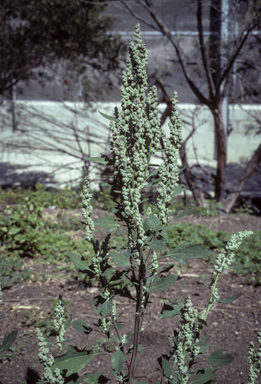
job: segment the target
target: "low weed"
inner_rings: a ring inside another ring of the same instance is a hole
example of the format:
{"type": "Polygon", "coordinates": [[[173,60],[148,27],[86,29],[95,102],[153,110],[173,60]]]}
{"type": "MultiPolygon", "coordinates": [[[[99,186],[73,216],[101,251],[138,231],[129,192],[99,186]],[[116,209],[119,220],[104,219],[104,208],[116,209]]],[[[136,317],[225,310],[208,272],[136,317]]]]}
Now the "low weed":
{"type": "Polygon", "coordinates": [[[25,281],[30,278],[31,274],[30,270],[24,267],[24,264],[22,260],[18,257],[7,257],[3,254],[0,253],[0,280],[2,285],[2,289],[10,288],[14,283],[21,283],[25,281]]]}

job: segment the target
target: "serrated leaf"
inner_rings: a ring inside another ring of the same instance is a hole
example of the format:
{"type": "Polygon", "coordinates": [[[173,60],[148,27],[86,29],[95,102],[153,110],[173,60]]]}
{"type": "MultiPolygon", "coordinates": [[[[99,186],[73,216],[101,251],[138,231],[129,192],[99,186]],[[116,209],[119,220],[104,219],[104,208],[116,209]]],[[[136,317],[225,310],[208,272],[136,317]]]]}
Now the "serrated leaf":
{"type": "Polygon", "coordinates": [[[10,348],[10,347],[14,342],[17,336],[18,332],[19,331],[12,331],[11,333],[7,334],[4,335],[4,338],[0,348],[0,353],[2,353],[10,348]]]}
{"type": "Polygon", "coordinates": [[[106,214],[105,217],[100,217],[97,221],[96,219],[95,225],[105,228],[109,230],[109,232],[112,232],[116,230],[120,225],[111,217],[106,214]]]}
{"type": "Polygon", "coordinates": [[[144,226],[144,230],[147,231],[153,229],[155,229],[154,230],[159,228],[161,224],[161,220],[159,219],[154,215],[150,215],[145,221],[143,225],[144,226]]]}
{"type": "Polygon", "coordinates": [[[208,382],[214,378],[215,376],[215,372],[205,369],[205,373],[203,373],[199,372],[194,378],[191,382],[190,384],[203,384],[208,382]]]}
{"type": "Polygon", "coordinates": [[[116,118],[112,116],[110,116],[99,111],[100,114],[105,118],[111,121],[118,122],[119,124],[120,121],[116,118]]]}
{"type": "Polygon", "coordinates": [[[98,384],[105,383],[110,380],[109,379],[102,375],[102,373],[98,370],[96,373],[87,375],[85,379],[83,380],[89,384],[98,384]]]}
{"type": "Polygon", "coordinates": [[[77,372],[79,374],[80,371],[85,368],[85,367],[92,359],[94,357],[98,354],[96,353],[92,353],[88,351],[80,350],[70,346],[66,347],[70,347],[65,355],[58,357],[55,358],[55,362],[50,369],[55,370],[57,367],[61,370],[67,370],[67,376],[70,376],[69,375],[77,372]]]}
{"type": "Polygon", "coordinates": [[[127,260],[125,255],[123,254],[125,253],[120,252],[118,253],[114,251],[110,251],[112,252],[109,252],[109,256],[112,257],[112,258],[118,265],[122,267],[129,266],[130,264],[127,260]]]}
{"type": "Polygon", "coordinates": [[[124,353],[119,349],[111,356],[111,357],[110,361],[112,365],[112,369],[119,375],[122,369],[123,363],[126,359],[126,357],[124,353]]]}
{"type": "Polygon", "coordinates": [[[72,325],[77,331],[82,333],[88,335],[92,332],[93,329],[84,322],[84,321],[80,319],[75,321],[72,324],[72,325]]]}
{"type": "Polygon", "coordinates": [[[204,285],[208,288],[210,287],[208,285],[201,274],[199,274],[199,276],[204,285]]]}
{"type": "Polygon", "coordinates": [[[161,359],[161,364],[165,377],[169,378],[173,375],[172,370],[170,366],[168,359],[167,361],[163,356],[161,359]]]}
{"type": "Polygon", "coordinates": [[[160,319],[173,317],[179,314],[180,310],[183,306],[183,304],[180,304],[173,307],[170,305],[168,305],[164,304],[162,311],[159,318],[161,318],[160,319]]]}
{"type": "Polygon", "coordinates": [[[155,289],[162,291],[166,291],[170,286],[174,284],[174,283],[178,278],[178,276],[168,275],[170,276],[167,276],[162,278],[158,278],[154,284],[153,284],[152,288],[155,289]]]}
{"type": "Polygon", "coordinates": [[[208,250],[201,247],[201,245],[192,245],[186,242],[184,242],[178,246],[173,250],[171,254],[166,255],[166,257],[169,257],[177,261],[182,264],[187,265],[188,265],[187,261],[191,259],[199,258],[203,258],[212,255],[212,252],[208,250]]]}
{"type": "Polygon", "coordinates": [[[220,366],[226,366],[230,364],[234,359],[234,358],[232,355],[228,354],[223,354],[223,350],[220,350],[216,351],[210,356],[205,360],[210,364],[215,367],[220,366]]]}
{"type": "Polygon", "coordinates": [[[80,258],[79,256],[74,253],[71,252],[67,252],[68,257],[69,257],[76,267],[78,269],[81,271],[83,271],[87,270],[92,272],[85,261],[80,258]]]}
{"type": "Polygon", "coordinates": [[[227,304],[230,303],[234,301],[242,295],[242,293],[238,293],[240,294],[236,294],[232,296],[225,300],[221,301],[218,302],[223,303],[227,304]]]}
{"type": "Polygon", "coordinates": [[[161,239],[162,240],[154,240],[147,243],[146,243],[149,247],[150,249],[159,250],[163,250],[167,249],[167,246],[165,242],[161,239]]]}
{"type": "Polygon", "coordinates": [[[98,309],[93,311],[94,313],[99,314],[100,314],[105,317],[110,315],[112,310],[112,301],[105,301],[98,309]]]}

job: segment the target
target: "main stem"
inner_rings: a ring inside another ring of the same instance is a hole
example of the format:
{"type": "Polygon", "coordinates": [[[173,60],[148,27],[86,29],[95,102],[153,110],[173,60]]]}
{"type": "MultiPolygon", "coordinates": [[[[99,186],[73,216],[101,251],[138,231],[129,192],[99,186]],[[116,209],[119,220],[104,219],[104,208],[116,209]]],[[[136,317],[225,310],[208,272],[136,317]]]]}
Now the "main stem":
{"type": "Polygon", "coordinates": [[[135,319],[134,334],[133,349],[129,370],[129,384],[133,384],[134,380],[134,376],[137,357],[140,338],[140,331],[142,323],[143,313],[142,307],[143,289],[143,276],[144,270],[143,272],[144,264],[143,257],[141,247],[139,250],[140,267],[139,265],[139,286],[137,290],[137,299],[136,308],[135,319]]]}

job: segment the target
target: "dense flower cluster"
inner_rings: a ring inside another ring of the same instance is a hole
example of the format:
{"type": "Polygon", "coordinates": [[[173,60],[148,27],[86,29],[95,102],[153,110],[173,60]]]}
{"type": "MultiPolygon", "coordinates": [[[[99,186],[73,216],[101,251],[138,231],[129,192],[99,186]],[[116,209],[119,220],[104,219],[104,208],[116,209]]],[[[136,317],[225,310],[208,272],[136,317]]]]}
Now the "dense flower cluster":
{"type": "Polygon", "coordinates": [[[179,179],[178,164],[178,150],[180,149],[182,141],[181,131],[182,129],[182,125],[177,108],[177,94],[175,91],[172,101],[173,106],[171,120],[169,124],[170,134],[170,138],[167,137],[164,131],[162,131],[162,135],[164,139],[166,150],[165,154],[166,154],[165,162],[161,165],[159,171],[159,175],[162,179],[159,184],[160,188],[158,190],[159,195],[158,199],[159,217],[164,224],[167,222],[168,214],[172,211],[168,208],[171,201],[171,194],[173,190],[178,184],[179,179]]]}
{"type": "Polygon", "coordinates": [[[58,347],[62,349],[62,346],[65,339],[64,340],[65,331],[66,333],[64,326],[64,315],[65,317],[64,308],[62,302],[62,301],[59,297],[56,307],[54,311],[54,316],[53,325],[55,330],[58,334],[57,339],[57,343],[58,347]]]}
{"type": "Polygon", "coordinates": [[[243,232],[239,232],[233,235],[232,236],[229,242],[227,243],[226,248],[226,252],[224,253],[220,253],[217,258],[214,266],[214,270],[213,274],[215,275],[219,275],[223,270],[229,268],[233,262],[234,260],[235,255],[232,250],[238,249],[241,244],[244,238],[248,237],[254,233],[251,231],[245,231],[243,232]]]}
{"type": "Polygon", "coordinates": [[[251,340],[249,347],[248,357],[250,365],[249,373],[248,378],[248,384],[255,384],[255,380],[257,377],[258,373],[260,373],[261,371],[261,329],[258,334],[258,340],[259,346],[258,350],[256,354],[254,352],[254,344],[251,340]]]}
{"type": "MultiPolygon", "coordinates": [[[[194,308],[190,298],[187,298],[184,303],[184,305],[180,312],[181,316],[180,321],[181,325],[179,334],[176,338],[176,348],[174,356],[173,354],[173,359],[178,369],[180,374],[183,378],[183,383],[186,384],[189,378],[188,371],[188,367],[186,366],[185,357],[186,357],[185,352],[187,349],[192,347],[193,340],[194,334],[194,330],[198,316],[198,311],[194,308]]],[[[199,352],[199,347],[193,347],[192,351],[194,359],[198,354],[199,352]]]]}
{"type": "Polygon", "coordinates": [[[53,371],[51,367],[53,366],[54,362],[54,357],[50,354],[49,353],[48,342],[46,341],[44,336],[39,328],[36,328],[36,332],[38,340],[39,346],[39,351],[38,356],[41,363],[44,367],[44,371],[41,377],[41,380],[45,381],[49,384],[64,384],[64,381],[61,375],[61,371],[58,368],[54,370],[53,371]]]}
{"type": "Polygon", "coordinates": [[[83,217],[86,221],[86,239],[90,242],[93,238],[94,224],[90,216],[93,209],[92,205],[90,203],[92,196],[91,192],[90,191],[90,181],[88,176],[85,181],[84,187],[83,190],[83,204],[82,215],[83,217]]]}

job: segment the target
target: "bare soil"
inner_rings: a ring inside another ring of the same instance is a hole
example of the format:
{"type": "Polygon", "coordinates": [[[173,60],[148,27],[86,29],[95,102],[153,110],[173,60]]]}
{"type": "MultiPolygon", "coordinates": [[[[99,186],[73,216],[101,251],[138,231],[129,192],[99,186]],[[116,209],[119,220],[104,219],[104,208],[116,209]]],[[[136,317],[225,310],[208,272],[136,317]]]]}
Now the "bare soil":
{"type": "MultiPolygon", "coordinates": [[[[5,361],[1,364],[0,383],[5,384],[35,384],[41,375],[42,368],[38,361],[38,346],[35,334],[35,319],[34,314],[38,311],[38,318],[44,319],[50,312],[50,298],[60,295],[65,299],[70,299],[70,310],[74,320],[81,319],[91,326],[99,319],[93,312],[92,298],[97,294],[97,287],[88,287],[72,277],[72,272],[68,269],[59,270],[54,265],[34,264],[28,258],[24,263],[36,274],[43,272],[47,275],[47,280],[29,281],[23,284],[18,284],[3,292],[3,304],[0,311],[5,313],[5,318],[1,319],[1,337],[14,329],[18,330],[18,336],[14,344],[15,350],[10,361],[5,361]],[[24,355],[18,352],[22,345],[25,349],[24,355]]],[[[261,287],[254,287],[247,283],[245,279],[229,272],[221,275],[218,286],[222,298],[227,298],[238,293],[244,293],[239,299],[229,304],[221,304],[214,308],[208,317],[208,325],[204,334],[212,335],[210,353],[222,349],[226,353],[233,354],[234,360],[231,365],[218,369],[216,377],[216,384],[247,384],[248,364],[243,356],[247,356],[248,347],[251,340],[257,345],[257,334],[261,327],[261,287]]],[[[157,358],[169,351],[168,335],[172,335],[179,317],[162,320],[145,329],[148,324],[157,319],[164,302],[168,302],[174,298],[182,301],[188,294],[198,310],[204,309],[209,299],[209,292],[199,278],[198,274],[211,276],[212,266],[201,260],[192,260],[187,267],[179,270],[183,282],[176,282],[170,290],[166,292],[155,291],[152,296],[150,305],[145,320],[141,342],[142,346],[147,347],[145,353],[140,355],[137,364],[136,378],[137,382],[146,381],[153,384],[162,377],[157,358]]],[[[227,230],[232,232],[261,229],[261,218],[252,216],[243,215],[241,216],[220,216],[216,218],[185,216],[179,220],[186,223],[191,222],[199,224],[205,224],[214,231],[227,230]]],[[[82,378],[99,370],[107,377],[113,379],[110,369],[110,354],[104,352],[93,359],[81,373],[82,378]]],[[[122,318],[124,327],[122,332],[127,333],[133,329],[135,306],[129,299],[117,298],[117,309],[125,311],[122,318]]],[[[72,326],[67,333],[67,338],[72,340],[69,344],[82,348],[90,349],[99,335],[93,332],[88,336],[76,332],[72,326]]],[[[62,219],[66,220],[72,214],[81,219],[81,213],[79,209],[72,212],[62,211],[62,219]]],[[[59,210],[45,210],[45,217],[54,220],[59,210]]],[[[92,216],[94,220],[109,213],[101,210],[94,210],[92,216]]],[[[96,234],[99,239],[103,239],[108,232],[104,230],[96,234]]],[[[84,231],[76,231],[73,236],[84,237],[84,231]]],[[[119,228],[118,234],[125,232],[123,228],[119,228]]]]}

